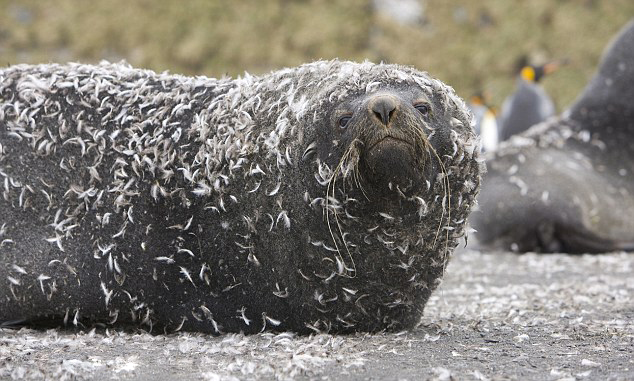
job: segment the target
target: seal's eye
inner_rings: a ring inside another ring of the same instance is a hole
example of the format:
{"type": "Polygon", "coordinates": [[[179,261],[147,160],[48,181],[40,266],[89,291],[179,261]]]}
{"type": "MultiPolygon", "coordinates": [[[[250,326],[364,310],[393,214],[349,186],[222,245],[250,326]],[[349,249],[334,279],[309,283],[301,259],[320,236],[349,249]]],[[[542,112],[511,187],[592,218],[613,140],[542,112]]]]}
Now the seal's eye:
{"type": "Polygon", "coordinates": [[[339,127],[344,128],[346,128],[348,124],[352,117],[349,115],[345,115],[341,117],[340,117],[338,121],[338,123],[339,127]]]}
{"type": "Polygon", "coordinates": [[[414,107],[415,108],[423,115],[427,115],[429,113],[430,109],[429,105],[425,103],[417,103],[419,104],[415,104],[414,107]]]}

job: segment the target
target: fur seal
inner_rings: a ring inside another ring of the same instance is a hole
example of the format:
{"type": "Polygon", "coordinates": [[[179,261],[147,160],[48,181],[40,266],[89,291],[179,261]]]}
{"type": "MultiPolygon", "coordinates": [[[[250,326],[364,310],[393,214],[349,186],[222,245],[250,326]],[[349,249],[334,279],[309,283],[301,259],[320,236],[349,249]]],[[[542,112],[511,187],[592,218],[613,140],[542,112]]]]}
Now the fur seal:
{"type": "Polygon", "coordinates": [[[480,163],[477,144],[466,106],[450,87],[412,68],[382,64],[321,61],[256,77],[248,75],[235,79],[193,78],[135,69],[123,64],[13,66],[0,71],[0,321],[36,322],[43,319],[78,324],[114,324],[159,327],[165,331],[244,332],[275,330],[348,332],[407,329],[418,322],[427,299],[439,283],[450,254],[465,231],[465,221],[479,189],[480,163]]]}
{"type": "Polygon", "coordinates": [[[479,210],[472,215],[471,223],[478,232],[476,236],[480,244],[524,251],[589,253],[622,250],[634,250],[634,118],[634,23],[632,20],[621,32],[605,52],[597,72],[579,97],[567,112],[555,119],[536,126],[504,145],[487,160],[488,171],[479,200],[479,210]]]}

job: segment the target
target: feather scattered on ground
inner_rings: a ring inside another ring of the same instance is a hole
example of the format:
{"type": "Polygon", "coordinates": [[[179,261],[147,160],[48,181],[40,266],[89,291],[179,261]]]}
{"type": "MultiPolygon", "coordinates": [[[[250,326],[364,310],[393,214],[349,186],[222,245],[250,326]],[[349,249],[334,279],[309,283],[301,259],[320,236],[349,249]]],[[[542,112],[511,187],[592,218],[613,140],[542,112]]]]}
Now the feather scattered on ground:
{"type": "Polygon", "coordinates": [[[463,379],[489,380],[506,379],[634,379],[634,280],[631,276],[634,266],[634,254],[618,253],[602,255],[517,255],[506,253],[484,254],[472,251],[462,251],[457,254],[448,268],[445,281],[429,302],[421,326],[415,330],[398,334],[378,334],[297,336],[293,334],[225,335],[218,337],[200,334],[155,335],[114,331],[73,332],[58,330],[0,330],[0,379],[134,379],[159,381],[178,378],[212,380],[257,379],[419,379],[440,380],[463,379]]]}

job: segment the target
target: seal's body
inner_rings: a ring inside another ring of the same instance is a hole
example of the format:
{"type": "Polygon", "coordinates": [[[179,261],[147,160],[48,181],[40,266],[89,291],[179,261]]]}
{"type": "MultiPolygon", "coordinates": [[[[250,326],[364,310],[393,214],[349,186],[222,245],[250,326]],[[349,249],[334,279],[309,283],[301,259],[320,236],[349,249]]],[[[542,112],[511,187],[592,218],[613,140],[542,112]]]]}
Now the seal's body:
{"type": "Polygon", "coordinates": [[[630,22],[605,53],[597,73],[570,110],[557,119],[535,127],[505,145],[487,161],[488,171],[479,201],[481,211],[473,213],[472,223],[478,232],[477,236],[479,243],[522,251],[601,252],[619,250],[634,250],[634,114],[634,22],[630,22]]]}
{"type": "Polygon", "coordinates": [[[180,329],[213,332],[257,332],[264,329],[342,332],[409,328],[419,321],[425,302],[439,282],[450,254],[464,231],[464,223],[479,187],[478,151],[465,106],[452,89],[418,71],[406,67],[333,61],[318,62],[261,76],[236,79],[189,78],[134,69],[124,64],[15,66],[0,72],[0,322],[60,319],[70,323],[143,324],[171,331],[180,329]]]}

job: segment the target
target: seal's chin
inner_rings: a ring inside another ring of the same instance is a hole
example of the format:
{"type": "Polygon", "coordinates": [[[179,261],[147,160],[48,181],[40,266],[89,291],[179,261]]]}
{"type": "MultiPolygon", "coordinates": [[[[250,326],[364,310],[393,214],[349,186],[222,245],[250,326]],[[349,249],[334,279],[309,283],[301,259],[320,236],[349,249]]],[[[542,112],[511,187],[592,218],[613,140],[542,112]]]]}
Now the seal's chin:
{"type": "Polygon", "coordinates": [[[388,136],[373,144],[364,152],[361,158],[361,169],[362,173],[374,191],[384,195],[393,194],[400,191],[408,197],[420,190],[423,182],[423,171],[420,158],[416,154],[416,149],[413,144],[401,139],[388,136]]]}

